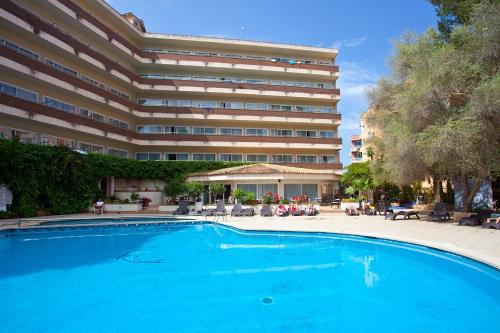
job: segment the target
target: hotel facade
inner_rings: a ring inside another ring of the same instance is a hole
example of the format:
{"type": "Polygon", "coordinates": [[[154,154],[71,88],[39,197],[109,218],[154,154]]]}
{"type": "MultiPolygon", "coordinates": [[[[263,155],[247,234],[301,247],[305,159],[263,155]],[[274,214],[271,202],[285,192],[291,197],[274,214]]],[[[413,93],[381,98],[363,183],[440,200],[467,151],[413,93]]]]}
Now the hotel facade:
{"type": "Polygon", "coordinates": [[[333,49],[252,41],[152,33],[146,32],[143,22],[131,13],[120,14],[102,0],[77,1],[73,0],[19,1],[0,0],[0,138],[19,137],[22,142],[49,145],[65,145],[79,151],[99,153],[140,160],[212,160],[269,163],[312,169],[330,170],[340,173],[339,152],[343,141],[337,135],[341,117],[337,110],[340,93],[336,86],[339,70],[335,63],[337,51],[333,49]]]}

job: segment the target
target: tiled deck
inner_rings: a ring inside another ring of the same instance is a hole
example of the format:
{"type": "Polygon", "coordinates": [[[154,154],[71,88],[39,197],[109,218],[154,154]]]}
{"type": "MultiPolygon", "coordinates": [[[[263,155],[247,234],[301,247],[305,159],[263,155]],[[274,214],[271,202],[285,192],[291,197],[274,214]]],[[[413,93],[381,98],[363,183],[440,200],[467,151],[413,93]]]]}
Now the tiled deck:
{"type": "MultiPolygon", "coordinates": [[[[227,217],[227,221],[220,222],[244,230],[300,231],[305,232],[327,232],[356,235],[375,237],[408,242],[436,248],[460,254],[486,263],[500,269],[500,230],[477,227],[459,226],[455,223],[448,222],[444,223],[428,222],[421,220],[398,220],[394,221],[386,220],[381,216],[348,216],[337,213],[323,213],[315,217],[272,217],[262,218],[258,216],[252,217],[227,217]]],[[[72,215],[48,217],[45,219],[90,218],[95,218],[95,215],[85,214],[72,215]]],[[[2,220],[0,224],[0,229],[15,227],[15,220],[2,220]]],[[[126,217],[131,215],[121,214],[106,214],[105,217],[126,217]]],[[[191,217],[202,221],[205,217],[191,217]]],[[[26,227],[30,223],[22,222],[26,227]]],[[[146,217],[145,214],[138,217],[146,217]]],[[[161,216],[155,213],[156,217],[161,216]]]]}

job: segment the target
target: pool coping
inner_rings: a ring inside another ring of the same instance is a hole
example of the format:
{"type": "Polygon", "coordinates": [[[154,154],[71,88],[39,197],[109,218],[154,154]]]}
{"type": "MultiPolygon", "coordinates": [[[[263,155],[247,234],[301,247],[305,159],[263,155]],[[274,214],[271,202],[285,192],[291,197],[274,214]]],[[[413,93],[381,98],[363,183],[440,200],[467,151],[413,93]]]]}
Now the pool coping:
{"type": "MultiPolygon", "coordinates": [[[[306,227],[289,224],[276,224],[271,220],[263,219],[264,223],[257,217],[247,217],[243,218],[231,218],[226,221],[217,221],[216,223],[244,231],[298,232],[307,233],[326,233],[342,235],[366,237],[399,242],[422,246],[459,255],[483,263],[500,271],[500,257],[495,256],[458,246],[455,244],[438,241],[431,241],[420,238],[391,235],[382,231],[374,232],[358,230],[354,231],[337,228],[333,225],[328,225],[328,229],[317,224],[315,225],[313,219],[301,218],[308,223],[306,227]],[[259,225],[249,225],[249,221],[253,219],[259,219],[259,225]]],[[[49,225],[28,225],[22,226],[10,225],[0,229],[0,231],[7,231],[19,229],[23,230],[36,228],[41,229],[68,227],[84,227],[130,225],[151,225],[183,223],[206,221],[213,223],[210,218],[203,216],[194,216],[176,217],[169,215],[162,216],[154,215],[145,215],[121,214],[117,216],[87,216],[57,217],[29,219],[25,219],[22,221],[39,223],[44,222],[80,220],[84,219],[91,220],[99,219],[134,218],[150,218],[154,219],[169,218],[179,219],[179,221],[151,222],[146,221],[126,222],[92,223],[81,224],[59,225],[55,224],[49,225]]]]}

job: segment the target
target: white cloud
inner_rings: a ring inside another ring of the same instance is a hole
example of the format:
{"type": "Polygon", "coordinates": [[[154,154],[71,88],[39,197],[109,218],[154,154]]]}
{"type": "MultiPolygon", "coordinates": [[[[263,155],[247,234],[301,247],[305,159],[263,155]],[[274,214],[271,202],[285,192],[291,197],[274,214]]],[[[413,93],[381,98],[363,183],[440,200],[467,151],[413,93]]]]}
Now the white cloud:
{"type": "Polygon", "coordinates": [[[368,39],[365,37],[362,37],[358,38],[353,38],[336,41],[332,44],[332,48],[340,49],[343,47],[355,47],[360,45],[366,41],[368,39]]]}

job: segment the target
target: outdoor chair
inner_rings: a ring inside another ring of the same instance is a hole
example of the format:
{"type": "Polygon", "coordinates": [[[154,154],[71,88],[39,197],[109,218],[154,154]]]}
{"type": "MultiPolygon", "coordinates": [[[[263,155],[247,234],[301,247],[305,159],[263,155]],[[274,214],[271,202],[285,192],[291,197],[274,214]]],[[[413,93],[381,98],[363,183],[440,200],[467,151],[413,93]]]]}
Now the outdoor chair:
{"type": "Polygon", "coordinates": [[[436,203],[434,207],[432,212],[427,216],[427,221],[431,221],[429,222],[435,221],[440,222],[448,220],[451,220],[451,217],[449,213],[447,208],[446,203],[436,203]]]}
{"type": "Polygon", "coordinates": [[[385,215],[389,213],[394,213],[393,209],[390,208],[390,206],[388,206],[387,202],[383,200],[378,200],[377,202],[376,200],[375,211],[375,216],[377,212],[380,215],[382,215],[382,213],[385,215]]]}
{"type": "Polygon", "coordinates": [[[486,218],[482,225],[482,227],[490,228],[494,228],[498,230],[500,230],[500,214],[496,213],[494,213],[489,216],[491,217],[486,218]]]}
{"type": "Polygon", "coordinates": [[[472,214],[467,217],[464,217],[460,219],[458,223],[459,225],[478,226],[484,224],[489,217],[493,214],[493,210],[481,210],[476,213],[472,214]]]}
{"type": "Polygon", "coordinates": [[[349,216],[356,216],[360,215],[359,210],[353,207],[347,207],[345,210],[346,215],[349,216]]]}
{"type": "Polygon", "coordinates": [[[396,220],[398,216],[402,216],[404,220],[410,220],[412,216],[419,220],[420,218],[417,211],[399,211],[395,213],[390,213],[386,215],[385,214],[385,219],[396,220]]]}
{"type": "Polygon", "coordinates": [[[179,206],[173,213],[173,215],[184,215],[189,214],[188,203],[188,201],[181,201],[179,202],[179,206]]]}
{"type": "Polygon", "coordinates": [[[207,216],[226,216],[227,213],[225,207],[224,202],[223,200],[219,200],[217,203],[216,208],[212,210],[208,211],[207,216]]]}
{"type": "Polygon", "coordinates": [[[273,214],[270,205],[263,205],[260,211],[260,213],[261,217],[272,216],[273,216],[273,214]]]}
{"type": "Polygon", "coordinates": [[[237,202],[231,211],[230,215],[233,216],[242,216],[243,214],[243,209],[241,203],[237,202]]]}

